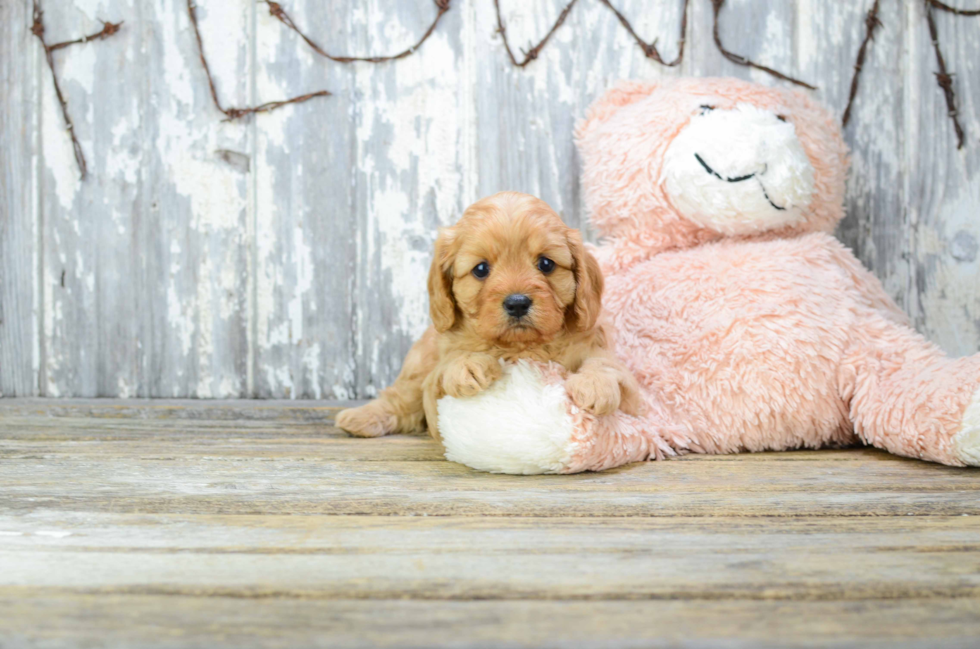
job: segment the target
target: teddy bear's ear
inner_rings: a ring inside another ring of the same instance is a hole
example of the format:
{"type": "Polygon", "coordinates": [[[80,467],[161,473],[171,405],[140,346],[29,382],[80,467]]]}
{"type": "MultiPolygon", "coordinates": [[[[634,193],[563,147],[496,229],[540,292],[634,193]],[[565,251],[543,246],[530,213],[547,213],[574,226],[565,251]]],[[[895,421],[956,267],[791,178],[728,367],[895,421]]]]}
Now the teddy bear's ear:
{"type": "Polygon", "coordinates": [[[602,96],[592,103],[585,116],[576,126],[575,133],[576,140],[580,143],[587,139],[592,132],[622,107],[633,103],[651,95],[656,90],[658,83],[646,81],[622,81],[612,88],[606,91],[602,96]]]}

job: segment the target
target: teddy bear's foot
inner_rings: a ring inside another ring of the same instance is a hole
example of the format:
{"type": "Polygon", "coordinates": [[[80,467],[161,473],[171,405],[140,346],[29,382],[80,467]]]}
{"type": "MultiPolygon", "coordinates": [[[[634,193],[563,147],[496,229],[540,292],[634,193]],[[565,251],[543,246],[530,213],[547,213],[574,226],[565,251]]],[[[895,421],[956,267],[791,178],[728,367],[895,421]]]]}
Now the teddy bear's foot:
{"type": "Polygon", "coordinates": [[[953,439],[953,449],[957,459],[970,466],[980,466],[980,389],[978,389],[965,411],[960,429],[953,439]]]}

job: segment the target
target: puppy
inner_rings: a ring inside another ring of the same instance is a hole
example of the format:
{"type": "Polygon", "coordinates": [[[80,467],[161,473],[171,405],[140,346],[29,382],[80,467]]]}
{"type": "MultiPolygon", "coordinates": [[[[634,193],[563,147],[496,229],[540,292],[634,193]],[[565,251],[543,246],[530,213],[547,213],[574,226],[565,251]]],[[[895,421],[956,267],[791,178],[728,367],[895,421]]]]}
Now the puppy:
{"type": "Polygon", "coordinates": [[[579,231],[567,227],[545,201],[517,192],[502,192],[481,200],[469,207],[455,226],[440,230],[428,279],[432,325],[410,350],[395,383],[367,405],[339,412],[336,425],[356,436],[373,437],[393,433],[415,433],[426,429],[439,440],[436,402],[443,396],[472,396],[489,387],[501,374],[500,360],[556,361],[571,372],[565,386],[576,406],[601,416],[620,408],[629,414],[639,414],[641,403],[636,381],[611,351],[611,333],[600,319],[603,279],[596,259],[584,248],[579,231]]]}

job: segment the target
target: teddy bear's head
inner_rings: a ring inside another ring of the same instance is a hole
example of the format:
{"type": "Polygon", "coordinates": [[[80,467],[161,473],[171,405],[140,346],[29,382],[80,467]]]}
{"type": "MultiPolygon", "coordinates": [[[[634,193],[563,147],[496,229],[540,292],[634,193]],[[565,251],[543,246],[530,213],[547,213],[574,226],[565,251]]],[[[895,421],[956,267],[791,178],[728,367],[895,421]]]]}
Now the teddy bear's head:
{"type": "Polygon", "coordinates": [[[830,112],[802,92],[769,87],[734,79],[704,79],[684,78],[660,83],[629,82],[611,90],[594,103],[575,133],[584,164],[583,184],[592,222],[600,234],[661,247],[683,247],[728,236],[748,236],[771,232],[786,236],[809,231],[831,231],[842,217],[847,153],[839,128],[830,112]]]}

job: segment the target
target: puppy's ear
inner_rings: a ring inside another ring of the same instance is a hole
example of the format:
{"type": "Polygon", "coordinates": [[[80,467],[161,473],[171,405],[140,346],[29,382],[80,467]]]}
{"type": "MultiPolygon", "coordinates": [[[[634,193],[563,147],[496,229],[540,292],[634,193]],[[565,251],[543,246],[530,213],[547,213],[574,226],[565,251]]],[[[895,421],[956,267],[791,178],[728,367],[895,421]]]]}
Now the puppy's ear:
{"type": "Polygon", "coordinates": [[[598,263],[594,256],[585,249],[580,234],[577,230],[570,230],[567,235],[567,240],[573,259],[574,266],[573,270],[576,282],[575,302],[567,309],[567,326],[570,331],[585,331],[594,327],[601,310],[601,299],[604,286],[604,279],[598,263]]]}
{"type": "Polygon", "coordinates": [[[456,306],[452,290],[452,266],[455,255],[455,230],[451,228],[440,229],[435,245],[435,249],[428,278],[428,285],[430,316],[437,331],[441,333],[447,331],[453,326],[456,316],[456,306]]]}

